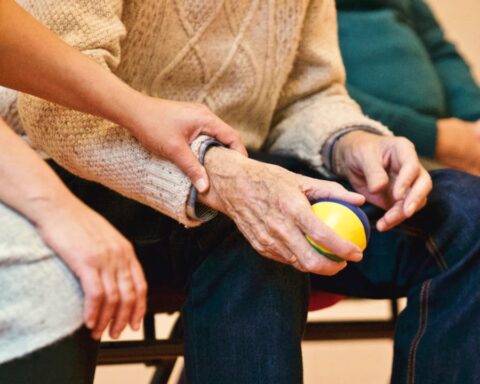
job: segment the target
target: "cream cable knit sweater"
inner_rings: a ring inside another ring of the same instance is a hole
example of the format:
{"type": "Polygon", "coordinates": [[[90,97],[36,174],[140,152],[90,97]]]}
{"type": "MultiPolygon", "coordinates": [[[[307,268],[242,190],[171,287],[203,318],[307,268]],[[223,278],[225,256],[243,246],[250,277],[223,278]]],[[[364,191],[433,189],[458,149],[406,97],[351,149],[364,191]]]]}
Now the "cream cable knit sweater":
{"type": "MultiPolygon", "coordinates": [[[[362,115],[360,109],[347,95],[344,86],[345,75],[338,47],[334,0],[84,0],[70,1],[42,0],[23,0],[24,4],[46,25],[72,45],[115,73],[133,87],[150,95],[170,99],[205,103],[225,121],[240,131],[247,146],[254,149],[266,148],[273,152],[297,156],[318,169],[322,168],[321,147],[331,134],[352,126],[366,126],[387,134],[386,128],[362,115]]],[[[149,153],[124,129],[105,120],[73,111],[31,96],[22,95],[18,101],[23,124],[33,143],[71,171],[82,177],[99,182],[129,197],[151,206],[187,225],[198,224],[185,213],[191,187],[190,182],[174,165],[149,153]]],[[[195,151],[206,138],[200,138],[194,144],[195,151]]]]}

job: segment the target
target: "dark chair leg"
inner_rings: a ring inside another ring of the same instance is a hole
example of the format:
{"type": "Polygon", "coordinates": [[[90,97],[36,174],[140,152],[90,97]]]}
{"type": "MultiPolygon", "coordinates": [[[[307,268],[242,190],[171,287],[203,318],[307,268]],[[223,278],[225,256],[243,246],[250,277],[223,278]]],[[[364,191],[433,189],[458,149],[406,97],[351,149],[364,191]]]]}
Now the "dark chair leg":
{"type": "Polygon", "coordinates": [[[397,320],[399,314],[399,310],[398,299],[394,298],[390,300],[391,317],[391,321],[395,324],[397,320]]]}
{"type": "MultiPolygon", "coordinates": [[[[177,358],[174,359],[164,360],[160,364],[156,365],[156,369],[153,376],[151,380],[151,384],[167,384],[173,371],[177,358]]],[[[181,316],[179,316],[170,334],[170,339],[183,339],[183,326],[181,316]]],[[[182,382],[183,378],[179,380],[182,382]]]]}

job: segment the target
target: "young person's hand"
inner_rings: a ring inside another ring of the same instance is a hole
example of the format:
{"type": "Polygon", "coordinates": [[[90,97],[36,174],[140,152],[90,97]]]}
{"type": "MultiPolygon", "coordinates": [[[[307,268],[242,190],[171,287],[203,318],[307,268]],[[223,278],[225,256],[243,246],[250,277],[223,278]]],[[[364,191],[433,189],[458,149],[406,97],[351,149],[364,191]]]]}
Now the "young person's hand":
{"type": "Polygon", "coordinates": [[[116,339],[129,323],[133,330],[138,330],[146,310],[146,295],[147,287],[142,268],[137,259],[131,244],[101,216],[68,193],[67,193],[54,202],[39,202],[35,223],[43,239],[68,266],[79,279],[84,293],[84,321],[87,327],[91,329],[93,338],[99,339],[106,328],[110,324],[110,336],[116,339]]]}
{"type": "Polygon", "coordinates": [[[432,182],[430,176],[420,163],[413,144],[405,138],[390,136],[382,136],[358,130],[347,134],[338,141],[334,149],[334,165],[337,175],[347,178],[356,191],[364,195],[369,202],[387,211],[377,223],[377,230],[384,231],[393,228],[425,206],[428,195],[432,188],[432,182]]]}
{"type": "Polygon", "coordinates": [[[209,108],[202,104],[187,103],[154,98],[142,95],[143,99],[134,115],[134,120],[128,124],[130,132],[135,136],[144,147],[153,153],[169,160],[176,164],[191,180],[197,190],[202,193],[208,190],[209,184],[207,173],[191,150],[190,143],[201,134],[211,136],[226,146],[247,156],[246,150],[241,141],[240,134],[214,114],[209,108]]]}
{"type": "Polygon", "coordinates": [[[461,170],[480,176],[480,122],[468,122],[453,118],[449,119],[439,120],[437,124],[437,136],[436,159],[442,163],[450,167],[461,170]]]}

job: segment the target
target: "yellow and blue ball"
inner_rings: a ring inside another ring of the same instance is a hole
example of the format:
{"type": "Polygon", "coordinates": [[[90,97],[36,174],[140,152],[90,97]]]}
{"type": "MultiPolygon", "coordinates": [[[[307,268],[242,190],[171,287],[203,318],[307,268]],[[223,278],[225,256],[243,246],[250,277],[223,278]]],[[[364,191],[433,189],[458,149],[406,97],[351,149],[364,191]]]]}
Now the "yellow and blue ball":
{"type": "MultiPolygon", "coordinates": [[[[354,243],[363,250],[366,248],[370,235],[370,227],[368,219],[365,213],[359,208],[343,201],[331,199],[323,199],[312,202],[312,210],[318,218],[334,231],[343,238],[354,243]]],[[[332,260],[337,261],[342,261],[344,260],[335,255],[328,250],[318,244],[306,235],[307,240],[313,247],[318,252],[332,260]]]]}

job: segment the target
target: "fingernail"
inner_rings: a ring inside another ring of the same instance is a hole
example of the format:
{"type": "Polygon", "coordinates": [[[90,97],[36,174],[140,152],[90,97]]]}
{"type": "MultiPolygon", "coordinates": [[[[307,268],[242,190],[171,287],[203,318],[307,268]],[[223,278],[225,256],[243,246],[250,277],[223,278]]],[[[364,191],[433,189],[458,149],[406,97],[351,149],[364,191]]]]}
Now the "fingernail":
{"type": "Polygon", "coordinates": [[[201,178],[196,181],[195,186],[198,191],[199,192],[201,193],[206,191],[208,187],[208,183],[207,182],[204,178],[201,178]]]}
{"type": "Polygon", "coordinates": [[[139,321],[135,323],[133,327],[133,328],[135,331],[139,331],[140,330],[141,322],[139,321]]]}
{"type": "Polygon", "coordinates": [[[120,335],[121,334],[117,331],[113,332],[112,333],[112,338],[117,339],[120,335]]]}
{"type": "Polygon", "coordinates": [[[86,327],[90,329],[92,329],[94,326],[94,321],[92,320],[88,320],[86,323],[86,327]]]}

